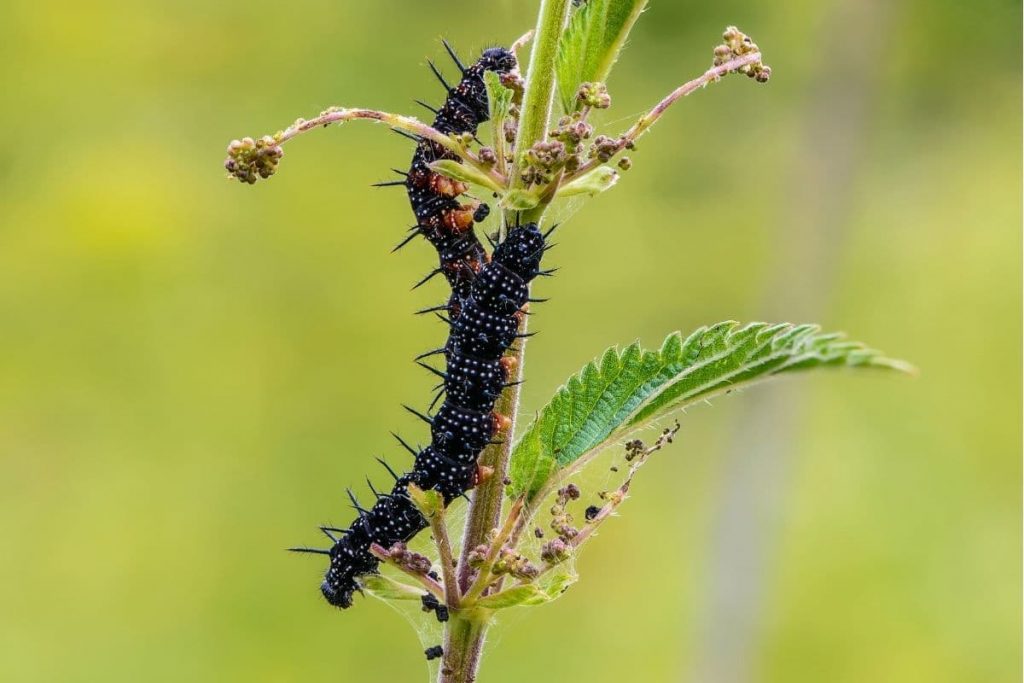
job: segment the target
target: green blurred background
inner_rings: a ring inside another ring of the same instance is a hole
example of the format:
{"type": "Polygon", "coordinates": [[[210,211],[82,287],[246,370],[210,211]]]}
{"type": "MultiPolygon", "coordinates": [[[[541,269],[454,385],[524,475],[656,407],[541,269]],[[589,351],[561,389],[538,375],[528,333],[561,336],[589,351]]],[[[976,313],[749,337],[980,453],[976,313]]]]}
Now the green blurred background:
{"type": "MultiPolygon", "coordinates": [[[[708,64],[722,27],[734,22],[757,39],[775,73],[768,87],[734,77],[679,104],[641,145],[619,187],[580,209],[564,227],[550,261],[563,269],[536,289],[554,300],[537,311],[524,406],[535,410],[567,376],[604,347],[725,319],[817,321],[918,364],[921,377],[820,375],[763,387],[688,413],[682,438],[641,473],[630,502],[580,561],[582,581],[555,605],[502,619],[484,665],[483,681],[1019,681],[1021,648],[1021,186],[1020,7],[1009,0],[806,0],[772,3],[653,1],[610,83],[615,105],[605,118],[611,132],[708,64]]],[[[322,563],[281,552],[288,545],[313,541],[316,523],[349,521],[341,491],[375,469],[372,454],[399,456],[386,431],[421,432],[397,403],[422,403],[432,381],[406,361],[441,338],[441,328],[408,312],[437,299],[442,285],[410,294],[409,285],[432,265],[425,245],[388,255],[410,218],[404,197],[367,188],[408,161],[409,144],[368,123],[317,132],[289,144],[280,176],[252,188],[227,181],[220,169],[230,138],[269,132],[335,103],[413,112],[412,98],[440,99],[424,60],[442,57],[441,35],[468,55],[491,43],[508,43],[533,24],[536,2],[243,2],[5,1],[0,6],[3,149],[0,171],[0,681],[423,681],[421,646],[399,616],[371,599],[346,614],[327,609],[317,592],[322,563]]]]}

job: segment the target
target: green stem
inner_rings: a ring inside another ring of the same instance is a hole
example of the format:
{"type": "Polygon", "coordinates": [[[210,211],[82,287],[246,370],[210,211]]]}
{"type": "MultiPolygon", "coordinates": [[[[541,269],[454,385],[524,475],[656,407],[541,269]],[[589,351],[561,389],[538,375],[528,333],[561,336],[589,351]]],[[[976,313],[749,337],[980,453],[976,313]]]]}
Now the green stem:
{"type": "Polygon", "coordinates": [[[486,621],[473,619],[457,610],[451,614],[446,626],[443,647],[444,652],[438,676],[438,683],[468,683],[474,681],[484,642],[486,627],[486,621]]]}
{"type": "MultiPolygon", "coordinates": [[[[529,67],[526,76],[527,81],[516,139],[515,159],[510,176],[512,189],[525,189],[520,171],[524,154],[534,143],[545,140],[549,129],[555,89],[555,63],[560,39],[566,25],[572,4],[569,0],[541,0],[537,27],[535,31],[529,67]]],[[[521,213],[520,219],[525,222],[538,222],[548,203],[543,201],[536,207],[521,213]]]]}
{"type": "MultiPolygon", "coordinates": [[[[560,38],[568,19],[571,6],[570,0],[541,0],[516,141],[516,158],[511,170],[512,188],[524,187],[519,170],[523,151],[547,137],[555,89],[555,62],[560,38]]],[[[500,444],[486,448],[480,459],[481,465],[493,468],[492,476],[476,488],[468,512],[458,568],[458,580],[464,592],[469,586],[472,572],[468,562],[468,554],[477,546],[486,543],[488,534],[499,525],[503,502],[505,482],[519,408],[520,382],[522,378],[526,339],[521,338],[513,355],[517,361],[515,376],[508,379],[517,383],[505,391],[495,404],[495,411],[508,417],[512,421],[500,444]]],[[[457,610],[446,626],[444,645],[444,658],[438,678],[438,683],[469,683],[475,681],[488,625],[484,620],[466,618],[457,610]]],[[[546,207],[545,203],[522,215],[519,219],[526,222],[539,221],[546,207]]],[[[502,239],[507,226],[515,221],[514,213],[508,213],[503,222],[502,239]]],[[[519,331],[526,332],[526,318],[519,331]]]]}

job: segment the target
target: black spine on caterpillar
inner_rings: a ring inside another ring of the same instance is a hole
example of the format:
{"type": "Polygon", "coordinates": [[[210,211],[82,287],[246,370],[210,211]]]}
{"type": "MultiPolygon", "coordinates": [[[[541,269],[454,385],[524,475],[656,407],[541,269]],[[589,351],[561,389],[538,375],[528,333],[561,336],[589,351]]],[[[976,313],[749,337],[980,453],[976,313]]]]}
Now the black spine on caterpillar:
{"type": "MultiPolygon", "coordinates": [[[[487,260],[486,253],[472,226],[487,217],[486,205],[462,204],[456,198],[468,189],[465,184],[433,172],[428,164],[441,159],[459,160],[455,155],[432,141],[419,140],[404,184],[417,222],[412,231],[424,236],[435,248],[439,257],[439,270],[448,280],[454,295],[449,303],[456,306],[459,299],[467,295],[474,276],[487,260]]],[[[518,66],[514,54],[505,48],[492,48],[485,51],[473,65],[464,68],[452,52],[453,58],[463,74],[457,85],[449,89],[448,96],[436,115],[433,127],[443,133],[475,135],[479,125],[489,118],[489,105],[484,75],[488,70],[504,76],[518,66]]]]}
{"type": "Polygon", "coordinates": [[[351,606],[354,591],[359,590],[358,577],[377,571],[378,561],[370,552],[371,543],[387,548],[410,539],[428,525],[408,495],[409,483],[440,492],[446,504],[475,485],[477,456],[498,432],[502,418],[492,412],[495,401],[507,383],[511,366],[503,356],[515,338],[523,306],[527,303],[529,282],[538,275],[546,238],[533,223],[511,229],[506,239],[495,248],[491,261],[480,269],[461,302],[461,314],[453,321],[444,352],[448,365],[444,375],[445,401],[431,419],[431,444],[416,453],[413,470],[397,478],[391,493],[380,494],[370,510],[361,510],[358,519],[336,539],[330,551],[312,551],[330,555],[330,565],[320,589],[330,604],[343,608],[351,606]]]}

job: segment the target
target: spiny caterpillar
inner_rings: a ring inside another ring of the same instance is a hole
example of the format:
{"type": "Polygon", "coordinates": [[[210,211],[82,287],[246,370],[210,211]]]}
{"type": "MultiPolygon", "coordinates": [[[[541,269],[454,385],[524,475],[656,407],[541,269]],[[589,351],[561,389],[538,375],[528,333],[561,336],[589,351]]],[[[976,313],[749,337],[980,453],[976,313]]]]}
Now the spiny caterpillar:
{"type": "MultiPolygon", "coordinates": [[[[417,235],[422,235],[435,247],[439,256],[439,267],[416,285],[422,284],[437,274],[444,274],[452,289],[452,304],[468,294],[468,288],[475,274],[486,261],[485,251],[473,228],[473,224],[487,218],[488,206],[477,203],[462,204],[455,198],[467,191],[468,185],[432,171],[428,164],[443,159],[459,161],[458,157],[435,142],[417,139],[417,146],[408,172],[403,180],[379,184],[405,186],[416,221],[409,234],[395,249],[400,249],[417,235]]],[[[513,53],[503,48],[492,48],[485,51],[477,62],[466,68],[461,62],[446,41],[445,46],[463,76],[455,88],[450,87],[436,67],[430,62],[431,69],[448,92],[448,97],[440,109],[435,110],[434,129],[446,134],[467,134],[475,136],[478,126],[489,119],[489,105],[484,75],[488,70],[504,76],[517,68],[517,62],[513,53]]]]}
{"type": "MultiPolygon", "coordinates": [[[[446,505],[477,484],[477,456],[508,424],[508,418],[493,412],[495,401],[507,385],[516,360],[504,354],[518,337],[530,281],[542,273],[540,263],[547,241],[535,223],[514,226],[489,257],[473,231],[474,218],[481,219],[480,207],[461,205],[455,198],[467,190],[463,184],[436,174],[427,165],[437,158],[452,158],[434,143],[419,139],[406,180],[391,184],[405,185],[417,222],[412,235],[421,234],[438,250],[440,268],[453,289],[449,302],[437,309],[448,309],[450,330],[445,346],[421,355],[416,360],[442,378],[443,403],[431,417],[409,409],[431,425],[431,444],[419,451],[398,439],[416,458],[412,471],[400,476],[387,467],[396,480],[390,493],[378,493],[372,509],[363,509],[349,491],[360,517],[347,529],[321,527],[334,544],[329,550],[298,548],[294,550],[327,554],[331,562],[320,589],[329,603],[342,608],[350,607],[359,577],[377,571],[379,560],[369,551],[372,543],[387,548],[410,539],[428,525],[407,492],[410,484],[440,492],[446,505]],[[421,362],[436,353],[444,355],[447,369],[443,372],[421,362]]],[[[517,67],[514,54],[502,48],[491,48],[466,69],[445,43],[464,76],[457,86],[449,89],[447,100],[437,113],[434,127],[446,133],[473,133],[488,116],[488,98],[482,75],[489,70],[504,75],[517,67]]]]}

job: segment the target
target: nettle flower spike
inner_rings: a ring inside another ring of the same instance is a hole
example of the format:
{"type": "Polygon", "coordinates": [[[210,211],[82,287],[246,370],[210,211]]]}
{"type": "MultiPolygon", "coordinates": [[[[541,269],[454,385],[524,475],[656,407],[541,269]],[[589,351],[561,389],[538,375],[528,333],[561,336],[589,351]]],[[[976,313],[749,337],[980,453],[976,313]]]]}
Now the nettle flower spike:
{"type": "Polygon", "coordinates": [[[267,179],[276,172],[279,163],[284,154],[277,138],[266,135],[256,140],[250,137],[234,140],[229,143],[227,150],[228,156],[224,164],[226,170],[233,176],[242,182],[250,184],[254,184],[258,178],[267,179]]]}
{"type": "MultiPolygon", "coordinates": [[[[729,62],[730,60],[752,54],[760,54],[760,49],[752,39],[734,26],[728,26],[723,34],[723,43],[714,49],[714,66],[720,66],[729,62]]],[[[755,62],[741,66],[735,70],[762,83],[768,82],[772,70],[759,59],[755,62]]]]}
{"type": "Polygon", "coordinates": [[[582,83],[577,95],[577,99],[583,107],[589,107],[597,109],[608,109],[611,105],[611,98],[604,83],[588,83],[582,83]]]}

